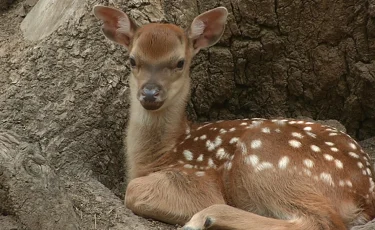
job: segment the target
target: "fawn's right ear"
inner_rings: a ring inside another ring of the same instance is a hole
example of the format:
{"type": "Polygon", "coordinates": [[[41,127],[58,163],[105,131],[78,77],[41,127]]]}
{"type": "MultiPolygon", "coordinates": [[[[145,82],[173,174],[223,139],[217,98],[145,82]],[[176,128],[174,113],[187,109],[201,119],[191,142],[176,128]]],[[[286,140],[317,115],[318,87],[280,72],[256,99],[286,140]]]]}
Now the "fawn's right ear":
{"type": "Polygon", "coordinates": [[[109,39],[124,46],[128,49],[131,41],[137,28],[137,26],[125,13],[120,10],[110,7],[97,5],[93,7],[93,12],[96,17],[104,22],[102,29],[105,36],[109,39]]]}

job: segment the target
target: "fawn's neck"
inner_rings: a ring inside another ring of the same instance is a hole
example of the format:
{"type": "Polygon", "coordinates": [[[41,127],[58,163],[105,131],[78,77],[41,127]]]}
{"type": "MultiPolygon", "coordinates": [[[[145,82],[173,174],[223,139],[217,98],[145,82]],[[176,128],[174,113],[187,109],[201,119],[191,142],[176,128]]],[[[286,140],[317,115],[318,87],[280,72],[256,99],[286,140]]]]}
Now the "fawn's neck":
{"type": "Polygon", "coordinates": [[[148,167],[159,159],[165,154],[172,151],[171,150],[175,145],[178,138],[185,134],[188,125],[185,112],[186,106],[186,102],[188,98],[188,90],[182,93],[181,97],[174,100],[172,104],[160,111],[149,111],[144,109],[135,97],[131,97],[131,101],[130,116],[127,134],[127,167],[129,180],[143,175],[145,169],[150,170],[148,167]]]}

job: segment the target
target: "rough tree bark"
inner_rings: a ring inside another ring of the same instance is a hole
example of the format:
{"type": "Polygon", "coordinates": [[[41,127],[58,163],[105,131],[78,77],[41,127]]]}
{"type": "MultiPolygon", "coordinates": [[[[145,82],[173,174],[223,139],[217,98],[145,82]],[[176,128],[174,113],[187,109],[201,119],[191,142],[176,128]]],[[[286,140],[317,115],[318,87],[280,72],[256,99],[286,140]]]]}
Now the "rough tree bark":
{"type": "MultiPolygon", "coordinates": [[[[342,0],[331,2],[324,0],[311,1],[269,0],[217,0],[194,1],[174,0],[66,0],[62,1],[34,0],[22,0],[14,1],[0,0],[0,13],[0,213],[0,229],[175,229],[175,227],[151,221],[135,216],[123,206],[122,198],[125,187],[124,179],[123,138],[127,119],[128,95],[126,53],[124,49],[105,40],[100,31],[100,23],[92,16],[91,9],[96,4],[109,4],[123,9],[140,23],[155,21],[169,21],[186,27],[197,14],[221,4],[227,7],[230,12],[228,25],[223,38],[218,45],[202,52],[195,59],[192,69],[193,88],[188,110],[191,120],[205,120],[247,117],[294,117],[303,116],[315,119],[337,119],[345,125],[349,133],[360,139],[375,137],[375,1],[360,0],[353,2],[342,0]]],[[[374,156],[375,139],[369,139],[360,143],[374,156]]],[[[368,224],[367,229],[374,228],[375,224],[368,224]]]]}

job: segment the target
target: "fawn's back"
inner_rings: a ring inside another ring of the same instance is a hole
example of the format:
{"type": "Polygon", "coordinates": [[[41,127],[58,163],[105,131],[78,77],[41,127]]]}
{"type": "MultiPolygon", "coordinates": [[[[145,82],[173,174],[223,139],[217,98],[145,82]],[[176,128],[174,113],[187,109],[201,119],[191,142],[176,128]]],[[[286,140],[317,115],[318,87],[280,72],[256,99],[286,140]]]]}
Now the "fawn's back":
{"type": "MultiPolygon", "coordinates": [[[[305,186],[313,186],[316,193],[328,198],[349,223],[361,208],[367,211],[363,214],[368,219],[375,217],[373,172],[369,157],[353,139],[332,127],[310,122],[282,119],[267,120],[261,119],[243,119],[231,121],[221,121],[193,126],[183,135],[169,157],[178,163],[173,165],[188,175],[194,175],[202,180],[207,180],[221,178],[222,190],[228,204],[262,215],[280,218],[286,218],[282,209],[277,207],[277,203],[282,202],[291,208],[295,199],[303,200],[308,198],[305,186]]],[[[359,221],[364,216],[358,216],[359,221]]]]}

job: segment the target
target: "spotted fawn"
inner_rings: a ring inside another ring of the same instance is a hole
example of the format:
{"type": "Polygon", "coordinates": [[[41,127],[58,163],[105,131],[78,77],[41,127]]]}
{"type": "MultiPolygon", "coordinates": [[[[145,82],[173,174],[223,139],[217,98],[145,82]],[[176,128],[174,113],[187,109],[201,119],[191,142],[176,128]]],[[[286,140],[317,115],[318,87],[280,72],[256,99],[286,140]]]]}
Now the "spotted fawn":
{"type": "Polygon", "coordinates": [[[328,126],[294,119],[242,119],[195,124],[187,121],[185,110],[189,97],[190,85],[189,70],[193,56],[201,49],[214,45],[223,34],[228,13],[225,7],[215,8],[196,17],[186,31],[173,24],[150,23],[139,27],[125,12],[110,7],[94,6],[94,15],[103,22],[102,31],[107,38],[125,47],[129,54],[129,64],[131,71],[129,78],[131,107],[126,140],[127,152],[127,166],[129,181],[125,197],[125,205],[138,215],[174,224],[181,224],[184,230],[213,229],[270,230],[318,230],[325,229],[344,230],[356,225],[365,223],[375,217],[375,203],[373,169],[369,157],[353,139],[346,134],[328,126]]]}

